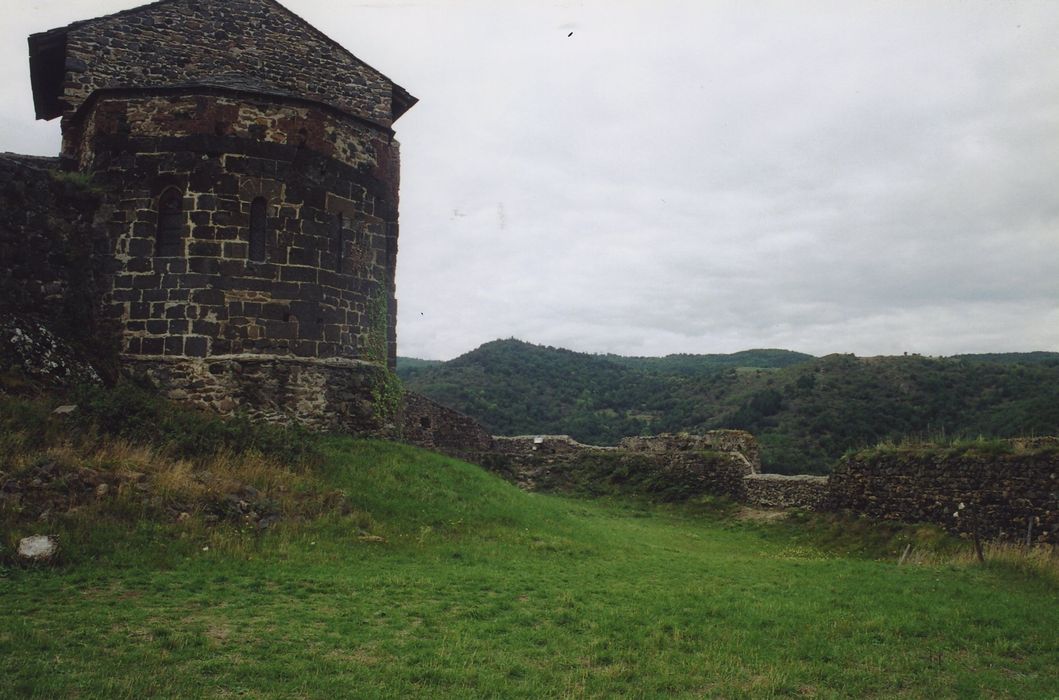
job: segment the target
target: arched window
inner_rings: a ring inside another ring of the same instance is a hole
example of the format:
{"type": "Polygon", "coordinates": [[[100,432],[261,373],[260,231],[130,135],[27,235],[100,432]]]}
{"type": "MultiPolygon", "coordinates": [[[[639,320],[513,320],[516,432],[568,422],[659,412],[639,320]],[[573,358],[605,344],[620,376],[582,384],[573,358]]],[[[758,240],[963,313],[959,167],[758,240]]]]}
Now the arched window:
{"type": "Polygon", "coordinates": [[[253,261],[262,262],[266,261],[267,219],[267,200],[263,197],[258,197],[253,200],[250,210],[249,249],[249,258],[253,261]]]}
{"type": "Polygon", "coordinates": [[[343,272],[343,262],[346,251],[347,233],[343,215],[338,212],[335,222],[336,227],[335,236],[336,253],[335,262],[335,271],[339,273],[343,272]]]}
{"type": "Polygon", "coordinates": [[[158,221],[156,231],[156,247],[155,251],[157,256],[178,256],[183,254],[183,242],[186,219],[183,209],[183,194],[180,190],[171,187],[163,191],[159,198],[158,211],[158,221]]]}

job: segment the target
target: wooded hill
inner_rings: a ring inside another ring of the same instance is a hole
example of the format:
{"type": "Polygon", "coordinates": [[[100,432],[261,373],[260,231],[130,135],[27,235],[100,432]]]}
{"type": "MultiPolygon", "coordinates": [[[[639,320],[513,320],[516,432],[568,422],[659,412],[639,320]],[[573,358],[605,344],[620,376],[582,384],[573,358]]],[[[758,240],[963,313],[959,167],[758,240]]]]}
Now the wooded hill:
{"type": "Polygon", "coordinates": [[[1015,353],[929,358],[917,355],[861,358],[850,355],[813,356],[784,350],[751,350],[729,355],[674,355],[652,358],[586,354],[509,339],[491,342],[448,362],[435,362],[398,358],[398,372],[407,387],[472,416],[496,435],[565,433],[584,443],[607,445],[631,435],[732,428],[750,430],[762,443],[765,470],[783,473],[828,473],[831,463],[845,451],[883,441],[924,438],[995,437],[1059,434],[1059,353],[1015,353]]]}

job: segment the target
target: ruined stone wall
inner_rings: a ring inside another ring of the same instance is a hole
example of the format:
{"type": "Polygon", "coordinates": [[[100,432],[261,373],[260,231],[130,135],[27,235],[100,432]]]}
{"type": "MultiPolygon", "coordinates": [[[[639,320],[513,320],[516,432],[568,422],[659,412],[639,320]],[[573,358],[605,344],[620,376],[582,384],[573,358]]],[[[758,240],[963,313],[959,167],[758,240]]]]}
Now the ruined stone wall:
{"type": "Polygon", "coordinates": [[[110,374],[117,370],[113,363],[117,344],[116,329],[105,323],[100,313],[99,299],[106,288],[112,267],[108,256],[99,254],[110,247],[106,235],[93,225],[97,218],[105,213],[100,192],[90,187],[83,179],[58,172],[56,160],[0,153],[0,314],[16,325],[28,322],[13,320],[14,315],[46,321],[47,328],[77,345],[98,368],[110,374]]]}
{"type": "Polygon", "coordinates": [[[848,510],[879,519],[934,523],[955,532],[970,532],[976,523],[981,536],[1017,539],[1025,536],[1029,520],[1033,520],[1036,540],[1059,542],[1059,450],[1054,445],[1020,450],[1015,440],[1011,451],[982,452],[936,448],[862,452],[843,459],[834,468],[828,487],[828,507],[848,510]]]}
{"type": "Polygon", "coordinates": [[[738,453],[700,449],[694,440],[680,445],[661,439],[642,443],[644,450],[636,443],[615,447],[599,447],[583,445],[566,436],[494,437],[492,450],[478,455],[478,463],[527,489],[599,495],[615,492],[629,491],[653,496],[665,500],[681,500],[705,494],[724,495],[738,499],[743,496],[743,477],[753,471],[748,460],[738,453]]]}
{"type": "Polygon", "coordinates": [[[476,420],[414,392],[404,392],[399,419],[398,438],[405,442],[452,456],[473,461],[481,454],[492,450],[493,438],[476,420]]]}
{"type": "Polygon", "coordinates": [[[629,437],[621,440],[619,446],[625,449],[642,452],[679,452],[693,450],[732,452],[742,455],[747,461],[753,473],[761,472],[760,446],[756,439],[744,430],[710,430],[700,435],[682,434],[665,434],[654,436],[629,437]]]}
{"type": "Polygon", "coordinates": [[[757,473],[744,476],[745,502],[749,505],[766,508],[802,508],[810,510],[820,510],[825,508],[828,495],[828,476],[764,474],[757,473]]]}
{"type": "Polygon", "coordinates": [[[380,73],[357,59],[278,4],[261,0],[226,0],[222,3],[191,0],[173,0],[75,24],[66,29],[66,59],[62,99],[74,110],[98,88],[178,85],[230,74],[245,76],[261,88],[313,98],[387,126],[393,120],[393,84],[380,73]]]}
{"type": "Polygon", "coordinates": [[[536,436],[495,436],[492,448],[494,452],[515,457],[569,457],[597,450],[612,451],[617,448],[611,447],[600,447],[582,444],[576,441],[567,435],[540,435],[536,436]]]}
{"type": "Polygon", "coordinates": [[[123,353],[134,357],[209,357],[249,354],[369,360],[394,365],[396,358],[394,277],[397,249],[398,146],[388,134],[318,104],[279,100],[221,89],[184,92],[111,92],[98,94],[78,116],[76,157],[83,171],[108,192],[116,193],[107,228],[116,262],[106,309],[123,327],[123,353]],[[182,194],[180,250],[161,255],[157,241],[161,197],[169,189],[182,194]],[[264,259],[250,259],[251,206],[258,197],[266,202],[264,259]]]}
{"type": "MultiPolygon", "coordinates": [[[[0,309],[26,311],[35,307],[43,316],[60,317],[66,313],[71,289],[82,283],[72,278],[80,271],[74,261],[91,257],[94,235],[92,224],[100,202],[99,195],[62,177],[56,159],[36,158],[0,153],[0,261],[0,309]]],[[[93,280],[85,279],[82,285],[91,289],[93,280]]]]}

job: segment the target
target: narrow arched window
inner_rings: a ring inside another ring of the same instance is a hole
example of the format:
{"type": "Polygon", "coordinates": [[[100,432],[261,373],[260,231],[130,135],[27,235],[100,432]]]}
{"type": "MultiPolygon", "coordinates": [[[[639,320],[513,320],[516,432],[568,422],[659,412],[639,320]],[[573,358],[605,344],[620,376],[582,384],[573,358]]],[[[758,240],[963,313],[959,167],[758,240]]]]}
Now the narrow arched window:
{"type": "Polygon", "coordinates": [[[183,209],[183,194],[180,190],[171,187],[163,191],[159,198],[158,211],[158,219],[156,231],[156,256],[178,256],[183,254],[183,242],[186,219],[183,209]]]}
{"type": "Polygon", "coordinates": [[[345,255],[347,236],[343,214],[338,213],[335,222],[336,227],[335,236],[336,253],[335,260],[335,271],[341,273],[343,269],[343,262],[345,255]]]}
{"type": "Polygon", "coordinates": [[[267,224],[267,200],[263,197],[258,197],[253,200],[250,210],[249,249],[249,257],[251,261],[264,262],[266,258],[267,224]]]}

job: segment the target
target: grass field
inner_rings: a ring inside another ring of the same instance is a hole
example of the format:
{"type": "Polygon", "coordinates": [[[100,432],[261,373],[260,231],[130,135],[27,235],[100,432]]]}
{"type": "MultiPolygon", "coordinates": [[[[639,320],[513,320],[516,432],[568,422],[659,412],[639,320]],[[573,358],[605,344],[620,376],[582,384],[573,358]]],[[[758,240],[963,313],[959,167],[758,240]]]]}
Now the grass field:
{"type": "MultiPolygon", "coordinates": [[[[76,698],[671,697],[820,697],[1059,698],[1059,586],[1052,577],[1003,565],[914,565],[838,552],[801,524],[742,521],[724,504],[671,507],[571,500],[526,494],[470,465],[394,444],[330,438],[323,442],[324,460],[296,485],[345,493],[343,510],[286,520],[265,533],[225,523],[208,527],[197,517],[169,524],[88,508],[55,525],[68,555],[59,568],[6,567],[0,580],[0,697],[76,698]]],[[[29,529],[4,533],[6,544],[29,529]]]]}

